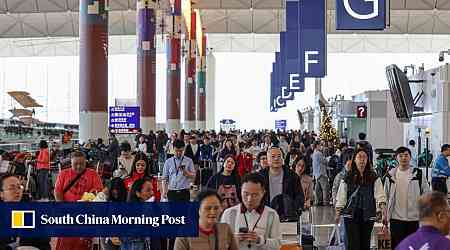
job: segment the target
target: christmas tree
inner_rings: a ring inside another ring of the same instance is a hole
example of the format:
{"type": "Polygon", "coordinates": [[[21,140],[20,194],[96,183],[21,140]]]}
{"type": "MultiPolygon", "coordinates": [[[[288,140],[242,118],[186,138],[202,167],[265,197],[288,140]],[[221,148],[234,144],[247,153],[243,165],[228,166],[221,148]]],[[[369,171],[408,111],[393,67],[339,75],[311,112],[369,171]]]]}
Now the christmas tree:
{"type": "Polygon", "coordinates": [[[331,114],[326,110],[328,109],[324,108],[322,110],[322,116],[320,128],[319,134],[320,132],[320,138],[322,141],[330,143],[332,145],[337,145],[339,141],[339,138],[338,138],[336,129],[332,126],[332,119],[331,114]]]}

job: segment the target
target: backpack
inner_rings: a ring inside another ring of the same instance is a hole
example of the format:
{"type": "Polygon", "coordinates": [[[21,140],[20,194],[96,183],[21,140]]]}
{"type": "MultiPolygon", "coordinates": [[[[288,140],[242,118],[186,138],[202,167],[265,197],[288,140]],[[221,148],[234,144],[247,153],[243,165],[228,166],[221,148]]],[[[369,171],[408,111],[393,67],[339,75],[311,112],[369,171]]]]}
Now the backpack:
{"type": "Polygon", "coordinates": [[[272,199],[270,206],[272,209],[276,210],[280,218],[280,221],[287,222],[294,222],[298,221],[299,217],[295,204],[294,200],[292,198],[285,194],[279,194],[272,199]]]}

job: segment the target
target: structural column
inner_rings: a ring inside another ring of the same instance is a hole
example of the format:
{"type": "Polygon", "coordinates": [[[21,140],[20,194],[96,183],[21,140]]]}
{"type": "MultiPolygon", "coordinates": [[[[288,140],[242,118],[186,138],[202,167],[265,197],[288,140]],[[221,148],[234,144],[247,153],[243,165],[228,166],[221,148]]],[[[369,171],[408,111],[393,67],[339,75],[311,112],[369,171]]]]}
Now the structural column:
{"type": "Polygon", "coordinates": [[[107,0],[80,0],[79,21],[80,58],[79,81],[79,108],[80,114],[79,119],[80,127],[80,132],[79,137],[81,142],[85,142],[89,139],[98,138],[106,139],[108,134],[108,31],[108,11],[107,0]]]}
{"type": "Polygon", "coordinates": [[[198,70],[197,76],[198,92],[198,113],[197,128],[200,130],[205,130],[206,128],[206,36],[202,36],[202,47],[200,53],[200,58],[198,64],[199,65],[198,70]]]}
{"type": "Polygon", "coordinates": [[[156,125],[155,113],[156,87],[156,41],[155,37],[156,31],[156,22],[155,18],[156,0],[138,0],[137,5],[137,54],[137,99],[141,114],[140,123],[142,129],[144,133],[148,133],[151,130],[156,130],[156,125]]]}
{"type": "Polygon", "coordinates": [[[192,10],[191,17],[191,23],[190,32],[187,40],[187,44],[186,48],[188,49],[187,53],[186,62],[186,71],[185,94],[185,121],[184,128],[188,131],[195,129],[196,107],[196,53],[197,48],[196,41],[196,12],[192,10]]]}
{"type": "Polygon", "coordinates": [[[167,79],[166,114],[166,131],[170,133],[174,130],[180,130],[180,84],[181,50],[181,25],[182,21],[181,10],[181,0],[171,1],[171,20],[169,28],[169,34],[166,41],[167,57],[167,79]]]}
{"type": "Polygon", "coordinates": [[[216,124],[215,123],[215,70],[216,60],[211,50],[209,50],[207,54],[206,60],[207,68],[206,77],[206,81],[208,84],[206,86],[206,127],[208,130],[215,129],[216,124]]]}

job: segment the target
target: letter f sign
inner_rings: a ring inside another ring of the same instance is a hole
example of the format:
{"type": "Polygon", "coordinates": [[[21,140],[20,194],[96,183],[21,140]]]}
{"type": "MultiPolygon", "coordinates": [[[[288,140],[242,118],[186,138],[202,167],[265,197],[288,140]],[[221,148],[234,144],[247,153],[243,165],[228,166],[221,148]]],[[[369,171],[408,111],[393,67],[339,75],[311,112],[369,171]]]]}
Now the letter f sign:
{"type": "Polygon", "coordinates": [[[344,6],[347,13],[351,16],[356,19],[365,20],[374,18],[378,16],[379,14],[379,0],[363,0],[366,2],[372,2],[373,4],[373,12],[369,14],[360,14],[353,10],[350,4],[349,0],[343,0],[344,6]]]}

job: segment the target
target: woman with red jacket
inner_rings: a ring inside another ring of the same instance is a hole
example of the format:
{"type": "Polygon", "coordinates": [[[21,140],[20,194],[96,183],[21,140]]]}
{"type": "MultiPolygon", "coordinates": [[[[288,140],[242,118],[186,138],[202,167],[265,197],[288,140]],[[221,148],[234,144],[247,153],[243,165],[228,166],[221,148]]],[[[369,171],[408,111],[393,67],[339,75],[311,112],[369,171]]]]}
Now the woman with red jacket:
{"type": "Polygon", "coordinates": [[[38,193],[40,200],[44,201],[48,201],[49,197],[49,180],[50,160],[48,146],[47,142],[43,140],[41,140],[39,144],[39,153],[37,158],[37,162],[36,166],[37,170],[37,185],[38,193]]]}
{"type": "Polygon", "coordinates": [[[149,172],[150,172],[148,159],[146,155],[142,152],[138,152],[135,157],[132,165],[131,172],[129,176],[125,178],[124,182],[126,187],[128,191],[132,188],[131,187],[136,180],[143,178],[150,178],[152,181],[152,185],[154,191],[155,189],[154,195],[155,193],[155,201],[160,201],[161,195],[160,191],[158,188],[157,179],[150,176],[149,172]]]}

